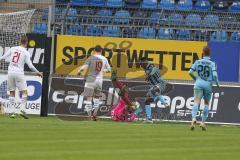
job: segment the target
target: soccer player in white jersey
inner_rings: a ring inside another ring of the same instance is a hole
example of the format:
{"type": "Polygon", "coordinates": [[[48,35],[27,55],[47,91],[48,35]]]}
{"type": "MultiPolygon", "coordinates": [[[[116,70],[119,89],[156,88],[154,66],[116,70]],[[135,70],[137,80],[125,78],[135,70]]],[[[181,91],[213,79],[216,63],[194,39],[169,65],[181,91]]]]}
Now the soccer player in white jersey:
{"type": "MultiPolygon", "coordinates": [[[[21,100],[21,107],[20,105],[21,110],[20,115],[26,119],[28,119],[27,114],[26,116],[25,108],[26,106],[28,93],[27,92],[27,85],[26,81],[24,77],[24,67],[25,63],[27,64],[29,68],[39,76],[42,77],[42,73],[39,72],[33,65],[30,58],[30,53],[26,50],[28,42],[28,38],[26,36],[22,36],[20,40],[20,46],[13,47],[6,52],[1,58],[0,56],[0,60],[9,58],[10,56],[10,60],[8,68],[8,91],[10,92],[9,99],[9,104],[10,108],[14,108],[15,102],[15,92],[16,88],[20,91],[22,95],[21,100]]],[[[15,113],[13,112],[14,113],[10,116],[13,118],[15,117],[15,113]]]]}
{"type": "Polygon", "coordinates": [[[100,106],[100,102],[99,98],[101,97],[102,86],[103,80],[103,73],[106,72],[111,72],[111,68],[108,62],[107,58],[105,58],[102,54],[103,50],[101,46],[97,45],[94,50],[94,55],[90,56],[86,61],[80,68],[78,72],[78,75],[82,75],[83,70],[87,70],[87,73],[85,79],[86,80],[84,90],[85,91],[81,94],[86,97],[86,101],[85,110],[87,111],[88,115],[88,116],[92,118],[92,120],[96,121],[96,118],[98,110],[100,106]],[[91,102],[93,101],[94,103],[91,102]]]}

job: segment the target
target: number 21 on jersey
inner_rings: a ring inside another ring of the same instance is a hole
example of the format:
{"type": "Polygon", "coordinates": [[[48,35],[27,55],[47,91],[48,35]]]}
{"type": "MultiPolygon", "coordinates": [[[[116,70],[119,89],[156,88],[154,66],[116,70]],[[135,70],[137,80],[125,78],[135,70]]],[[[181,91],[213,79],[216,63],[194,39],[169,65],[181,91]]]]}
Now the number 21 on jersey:
{"type": "Polygon", "coordinates": [[[20,57],[20,53],[18,52],[14,52],[14,54],[12,60],[13,63],[18,63],[20,57]]]}

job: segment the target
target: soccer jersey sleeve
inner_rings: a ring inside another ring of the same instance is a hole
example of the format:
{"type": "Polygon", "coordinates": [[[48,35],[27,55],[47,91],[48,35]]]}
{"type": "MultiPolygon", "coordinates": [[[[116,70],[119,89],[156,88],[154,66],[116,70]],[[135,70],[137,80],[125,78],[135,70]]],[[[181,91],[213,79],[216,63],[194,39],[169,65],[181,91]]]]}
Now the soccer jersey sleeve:
{"type": "Polygon", "coordinates": [[[32,63],[32,62],[30,58],[30,54],[26,54],[26,63],[30,69],[34,72],[39,72],[34,66],[32,63]]]}
{"type": "Polygon", "coordinates": [[[217,67],[216,63],[213,63],[212,68],[213,79],[215,82],[218,87],[219,85],[219,83],[217,71],[217,67]]]}
{"type": "Polygon", "coordinates": [[[196,80],[196,76],[194,75],[194,71],[196,71],[196,67],[197,63],[196,65],[197,61],[195,61],[195,62],[191,67],[189,71],[189,75],[191,76],[193,80],[196,80]]]}
{"type": "Polygon", "coordinates": [[[0,57],[0,60],[5,59],[11,55],[11,53],[12,49],[9,49],[4,55],[0,57]]]}
{"type": "Polygon", "coordinates": [[[111,72],[111,69],[110,64],[109,64],[107,59],[105,59],[105,65],[104,72],[111,72]]]}

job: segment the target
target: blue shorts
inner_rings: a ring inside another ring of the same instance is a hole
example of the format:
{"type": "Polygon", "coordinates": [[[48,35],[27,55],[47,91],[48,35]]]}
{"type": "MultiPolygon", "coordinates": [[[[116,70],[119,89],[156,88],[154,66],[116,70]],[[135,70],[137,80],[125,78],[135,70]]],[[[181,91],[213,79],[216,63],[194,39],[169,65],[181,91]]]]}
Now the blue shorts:
{"type": "Polygon", "coordinates": [[[212,91],[211,90],[201,89],[194,89],[194,98],[202,99],[203,98],[205,100],[210,101],[212,95],[212,91]]]}

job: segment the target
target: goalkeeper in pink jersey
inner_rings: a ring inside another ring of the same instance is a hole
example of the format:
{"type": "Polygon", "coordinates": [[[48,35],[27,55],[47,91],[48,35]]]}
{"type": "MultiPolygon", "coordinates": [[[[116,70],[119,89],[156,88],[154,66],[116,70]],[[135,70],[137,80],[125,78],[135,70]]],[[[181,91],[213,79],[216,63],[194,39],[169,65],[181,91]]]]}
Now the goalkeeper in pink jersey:
{"type": "Polygon", "coordinates": [[[141,110],[139,107],[139,106],[138,102],[133,102],[129,99],[129,95],[128,88],[124,83],[118,80],[117,81],[116,72],[113,71],[112,73],[112,77],[111,77],[114,88],[118,88],[119,89],[119,93],[120,99],[118,104],[114,106],[111,112],[111,116],[114,121],[131,122],[136,118],[136,116],[141,110]]]}

